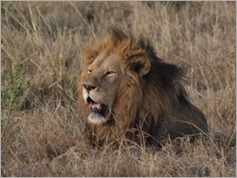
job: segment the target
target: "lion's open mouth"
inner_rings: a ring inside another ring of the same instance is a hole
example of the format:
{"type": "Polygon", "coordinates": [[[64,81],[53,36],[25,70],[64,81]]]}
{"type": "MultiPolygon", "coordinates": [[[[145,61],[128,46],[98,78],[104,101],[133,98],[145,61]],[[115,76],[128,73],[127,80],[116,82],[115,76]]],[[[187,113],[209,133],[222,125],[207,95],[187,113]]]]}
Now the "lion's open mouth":
{"type": "Polygon", "coordinates": [[[104,104],[100,103],[97,103],[89,97],[87,98],[87,102],[89,105],[90,112],[92,112],[97,113],[104,117],[106,116],[108,111],[108,107],[104,104]]]}

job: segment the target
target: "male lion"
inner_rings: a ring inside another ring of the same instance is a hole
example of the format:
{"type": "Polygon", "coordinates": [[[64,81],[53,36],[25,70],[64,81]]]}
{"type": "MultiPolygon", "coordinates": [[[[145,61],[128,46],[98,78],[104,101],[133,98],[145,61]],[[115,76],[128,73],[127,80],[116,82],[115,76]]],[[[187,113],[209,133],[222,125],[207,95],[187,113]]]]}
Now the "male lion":
{"type": "Polygon", "coordinates": [[[137,40],[132,35],[128,35],[117,29],[113,29],[109,35],[103,40],[97,43],[90,49],[84,51],[78,88],[79,92],[79,100],[80,110],[88,128],[92,141],[97,144],[102,144],[109,143],[125,136],[131,140],[139,141],[143,138],[147,144],[160,146],[164,139],[169,138],[174,139],[181,136],[190,135],[194,138],[201,133],[208,133],[208,128],[206,119],[202,112],[189,101],[187,94],[182,84],[182,74],[181,69],[174,65],[166,63],[156,56],[153,48],[147,40],[137,40]],[[144,133],[142,138],[137,133],[144,133]]]}

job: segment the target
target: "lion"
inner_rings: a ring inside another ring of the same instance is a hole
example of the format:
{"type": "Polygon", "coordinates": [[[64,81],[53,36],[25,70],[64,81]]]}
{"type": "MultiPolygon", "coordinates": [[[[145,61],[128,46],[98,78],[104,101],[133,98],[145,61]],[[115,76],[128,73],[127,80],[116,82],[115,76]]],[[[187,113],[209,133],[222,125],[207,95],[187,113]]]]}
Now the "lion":
{"type": "Polygon", "coordinates": [[[183,73],[181,68],[173,64],[167,63],[157,57],[154,49],[148,40],[143,38],[137,39],[131,34],[127,34],[119,29],[112,29],[105,38],[96,42],[93,47],[83,50],[81,69],[78,80],[78,89],[79,107],[85,122],[86,127],[92,142],[98,145],[108,144],[123,137],[140,143],[141,137],[146,144],[160,146],[168,138],[173,139],[189,135],[195,139],[198,135],[208,133],[208,128],[207,121],[203,113],[197,107],[192,104],[182,83],[183,79],[183,73]],[[142,137],[137,133],[143,133],[142,137]]]}

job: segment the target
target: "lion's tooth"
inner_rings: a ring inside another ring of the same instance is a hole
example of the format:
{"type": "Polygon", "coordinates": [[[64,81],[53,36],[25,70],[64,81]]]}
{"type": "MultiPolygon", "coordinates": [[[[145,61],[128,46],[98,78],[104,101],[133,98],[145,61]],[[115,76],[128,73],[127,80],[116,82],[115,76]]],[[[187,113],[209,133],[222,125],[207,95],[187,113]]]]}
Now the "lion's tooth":
{"type": "Polygon", "coordinates": [[[102,109],[102,105],[99,103],[97,104],[96,105],[97,109],[101,110],[102,109]]]}
{"type": "Polygon", "coordinates": [[[91,108],[97,108],[99,110],[103,109],[102,108],[102,104],[98,103],[93,103],[95,104],[91,104],[91,108]]]}

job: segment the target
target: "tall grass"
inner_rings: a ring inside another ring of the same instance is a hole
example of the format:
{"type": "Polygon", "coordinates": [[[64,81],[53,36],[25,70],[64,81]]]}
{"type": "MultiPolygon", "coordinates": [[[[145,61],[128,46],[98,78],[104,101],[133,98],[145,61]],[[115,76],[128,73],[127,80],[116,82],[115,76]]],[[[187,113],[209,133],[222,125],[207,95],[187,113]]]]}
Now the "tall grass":
{"type": "Polygon", "coordinates": [[[84,125],[81,121],[80,110],[77,106],[76,82],[80,66],[80,55],[84,47],[89,46],[104,33],[109,26],[118,26],[125,31],[129,31],[136,36],[142,35],[150,39],[154,46],[159,57],[184,69],[187,81],[185,85],[192,101],[203,111],[207,118],[211,133],[220,132],[234,139],[236,132],[236,101],[235,97],[236,83],[235,63],[236,55],[236,31],[235,2],[175,2],[171,3],[159,2],[1,2],[1,9],[1,79],[2,83],[1,98],[1,131],[2,165],[1,172],[2,176],[235,176],[236,158],[236,146],[227,143],[221,146],[212,141],[207,143],[200,140],[195,144],[191,144],[184,140],[178,143],[174,142],[168,143],[161,151],[151,154],[141,147],[143,154],[139,157],[130,154],[125,147],[114,150],[107,148],[100,150],[89,146],[83,134],[84,125]]]}

